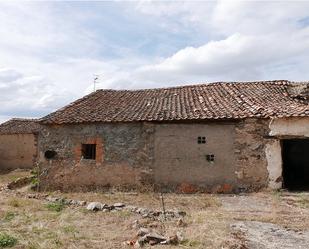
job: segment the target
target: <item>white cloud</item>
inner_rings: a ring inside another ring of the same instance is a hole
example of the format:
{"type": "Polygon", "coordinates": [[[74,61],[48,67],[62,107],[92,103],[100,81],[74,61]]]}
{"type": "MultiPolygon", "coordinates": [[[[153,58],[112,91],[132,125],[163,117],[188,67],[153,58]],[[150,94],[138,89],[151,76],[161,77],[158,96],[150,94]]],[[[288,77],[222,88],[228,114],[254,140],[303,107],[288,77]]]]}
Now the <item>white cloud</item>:
{"type": "MultiPolygon", "coordinates": [[[[307,17],[309,2],[282,2],[224,1],[219,1],[214,5],[199,3],[201,7],[197,8],[196,1],[192,4],[185,2],[169,4],[166,9],[154,2],[140,3],[137,9],[144,13],[162,18],[180,15],[186,17],[181,19],[188,24],[193,21],[202,31],[204,27],[212,38],[203,45],[194,47],[190,46],[184,48],[167,58],[163,58],[160,62],[140,67],[132,74],[132,78],[140,82],[148,81],[151,86],[160,86],[162,82],[169,82],[172,86],[178,82],[230,81],[279,79],[286,78],[292,80],[305,80],[309,78],[309,73],[305,70],[309,65],[309,31],[308,27],[300,25],[300,20],[307,17]],[[211,15],[208,11],[201,15],[201,11],[212,9],[211,15]]],[[[137,83],[138,87],[144,86],[137,83]]]]}
{"type": "MultiPolygon", "coordinates": [[[[99,88],[148,88],[199,82],[278,79],[305,80],[309,78],[309,22],[304,22],[308,16],[309,2],[278,2],[228,1],[206,2],[192,1],[162,2],[142,1],[142,2],[122,4],[136,21],[129,24],[128,30],[136,29],[146,20],[153,20],[147,24],[162,26],[166,36],[178,37],[185,45],[176,52],[170,52],[168,56],[163,57],[160,51],[153,57],[146,57],[138,52],[133,53],[129,46],[136,43],[131,41],[127,46],[120,47],[116,44],[107,44],[107,39],[96,31],[96,19],[91,16],[104,15],[104,12],[95,12],[96,6],[90,2],[84,5],[92,8],[73,8],[68,2],[52,3],[23,2],[25,3],[0,2],[0,121],[12,116],[41,116],[91,91],[93,87],[92,83],[94,74],[100,74],[99,88]],[[101,55],[109,49],[117,50],[117,58],[107,58],[101,55]],[[189,35],[191,39],[186,42],[182,41],[189,35]]],[[[142,39],[135,42],[143,45],[142,39]]],[[[158,39],[158,48],[162,45],[158,39]]],[[[150,31],[148,40],[152,39],[150,31]]],[[[125,30],[125,22],[121,30],[125,30]]],[[[111,32],[110,36],[116,35],[111,32]]]]}

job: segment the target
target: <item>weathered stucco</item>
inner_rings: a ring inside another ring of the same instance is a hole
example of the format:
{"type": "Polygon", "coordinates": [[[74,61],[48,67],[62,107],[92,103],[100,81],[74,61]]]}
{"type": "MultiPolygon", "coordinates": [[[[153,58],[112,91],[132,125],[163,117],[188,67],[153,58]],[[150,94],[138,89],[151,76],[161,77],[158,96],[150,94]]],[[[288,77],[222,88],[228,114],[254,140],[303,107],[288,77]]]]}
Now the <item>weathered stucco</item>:
{"type": "Polygon", "coordinates": [[[272,136],[277,136],[284,137],[282,136],[299,137],[309,137],[309,117],[295,117],[291,118],[287,118],[273,119],[270,123],[269,127],[270,131],[269,135],[272,136]]]}
{"type": "Polygon", "coordinates": [[[266,148],[267,162],[267,167],[269,174],[269,180],[268,187],[272,189],[277,189],[281,188],[284,180],[282,176],[283,167],[282,156],[281,139],[304,138],[309,137],[309,117],[292,117],[290,118],[284,118],[272,119],[269,123],[269,135],[272,139],[268,139],[266,148]]]}
{"type": "Polygon", "coordinates": [[[269,174],[269,178],[268,187],[272,189],[280,189],[282,186],[282,162],[281,147],[280,140],[276,139],[270,139],[266,145],[266,147],[267,169],[269,174]]]}
{"type": "Polygon", "coordinates": [[[37,146],[36,136],[32,134],[2,134],[0,137],[0,170],[8,170],[20,168],[33,168],[36,159],[37,151],[37,146]]]}
{"type": "Polygon", "coordinates": [[[156,125],[155,134],[155,149],[154,162],[155,180],[156,184],[166,186],[169,188],[181,188],[182,186],[191,185],[204,190],[211,191],[215,188],[220,189],[223,185],[228,186],[230,191],[236,187],[235,166],[234,145],[235,129],[233,124],[203,123],[189,124],[162,124],[156,125]],[[198,144],[198,136],[202,136],[206,138],[206,144],[198,144]],[[214,155],[214,162],[207,161],[207,155],[214,155]]]}

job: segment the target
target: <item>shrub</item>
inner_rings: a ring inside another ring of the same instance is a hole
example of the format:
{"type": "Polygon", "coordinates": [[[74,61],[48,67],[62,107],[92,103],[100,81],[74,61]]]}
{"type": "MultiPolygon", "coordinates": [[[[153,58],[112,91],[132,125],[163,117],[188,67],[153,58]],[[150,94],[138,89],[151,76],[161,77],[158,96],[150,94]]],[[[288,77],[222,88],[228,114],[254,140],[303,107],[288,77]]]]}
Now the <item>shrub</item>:
{"type": "Polygon", "coordinates": [[[17,239],[5,233],[0,233],[0,248],[11,247],[15,246],[17,243],[17,239]]]}
{"type": "Polygon", "coordinates": [[[53,211],[59,212],[63,210],[65,207],[65,206],[64,202],[58,201],[56,202],[48,203],[46,206],[48,210],[53,211]]]}
{"type": "Polygon", "coordinates": [[[39,182],[39,166],[36,167],[31,170],[32,181],[31,179],[31,189],[34,190],[38,190],[39,182]]]}
{"type": "Polygon", "coordinates": [[[15,216],[15,213],[11,212],[6,212],[6,213],[3,220],[8,222],[9,221],[13,220],[15,216]]]}

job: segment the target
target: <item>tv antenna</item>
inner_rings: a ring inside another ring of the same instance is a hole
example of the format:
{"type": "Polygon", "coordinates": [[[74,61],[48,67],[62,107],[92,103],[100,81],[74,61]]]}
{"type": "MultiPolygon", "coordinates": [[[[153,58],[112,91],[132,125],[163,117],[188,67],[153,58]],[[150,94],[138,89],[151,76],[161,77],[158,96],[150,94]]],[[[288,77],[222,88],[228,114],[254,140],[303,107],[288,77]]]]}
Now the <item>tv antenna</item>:
{"type": "Polygon", "coordinates": [[[96,83],[98,83],[99,77],[99,75],[98,74],[94,74],[93,86],[93,90],[95,93],[96,89],[96,83]]]}

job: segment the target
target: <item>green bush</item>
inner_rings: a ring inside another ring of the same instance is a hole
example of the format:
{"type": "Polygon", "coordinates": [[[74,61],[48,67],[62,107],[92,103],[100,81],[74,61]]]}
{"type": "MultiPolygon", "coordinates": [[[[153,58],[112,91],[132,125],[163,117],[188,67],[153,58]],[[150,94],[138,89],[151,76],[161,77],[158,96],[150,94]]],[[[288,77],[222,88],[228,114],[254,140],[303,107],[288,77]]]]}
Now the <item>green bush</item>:
{"type": "Polygon", "coordinates": [[[11,212],[6,212],[6,213],[3,220],[7,222],[13,220],[15,216],[15,213],[11,212]]]}
{"type": "Polygon", "coordinates": [[[17,243],[17,239],[5,233],[0,233],[0,248],[11,247],[15,246],[17,243]]]}
{"type": "Polygon", "coordinates": [[[39,183],[39,166],[36,167],[31,170],[31,177],[32,175],[31,184],[31,189],[33,190],[37,190],[39,183]]]}
{"type": "Polygon", "coordinates": [[[65,204],[63,202],[60,201],[56,202],[48,203],[46,206],[48,210],[53,211],[59,212],[63,210],[65,208],[65,204]]]}

